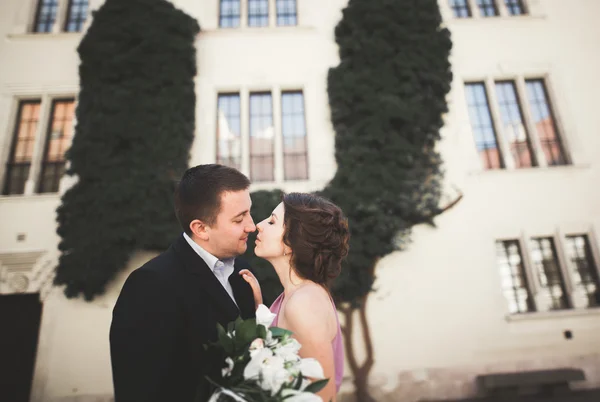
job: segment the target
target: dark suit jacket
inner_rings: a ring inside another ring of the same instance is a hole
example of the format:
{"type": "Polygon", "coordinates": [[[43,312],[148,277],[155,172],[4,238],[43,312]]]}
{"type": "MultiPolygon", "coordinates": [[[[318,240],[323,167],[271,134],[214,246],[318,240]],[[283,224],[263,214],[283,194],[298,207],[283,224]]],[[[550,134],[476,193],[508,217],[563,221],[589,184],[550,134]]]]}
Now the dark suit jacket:
{"type": "Polygon", "coordinates": [[[216,340],[216,323],[225,326],[239,315],[244,319],[254,317],[254,301],[251,289],[239,274],[240,269],[249,268],[243,261],[236,259],[234,272],[229,278],[239,310],[202,258],[195,252],[181,235],[168,250],[133,272],[125,283],[113,311],[113,318],[110,331],[110,345],[115,398],[115,402],[190,402],[195,399],[204,401],[209,398],[209,386],[204,376],[210,373],[220,373],[222,363],[219,358],[206,352],[202,345],[216,340]]]}

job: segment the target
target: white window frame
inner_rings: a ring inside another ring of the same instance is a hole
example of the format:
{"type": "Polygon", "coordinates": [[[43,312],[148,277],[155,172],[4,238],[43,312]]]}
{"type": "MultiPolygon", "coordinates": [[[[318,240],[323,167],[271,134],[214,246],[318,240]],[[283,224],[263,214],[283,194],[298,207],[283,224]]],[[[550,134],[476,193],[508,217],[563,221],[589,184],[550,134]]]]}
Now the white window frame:
{"type": "MultiPolygon", "coordinates": [[[[0,197],[46,196],[55,196],[58,194],[63,194],[66,188],[65,176],[61,177],[58,193],[38,193],[37,190],[39,185],[41,166],[43,162],[46,142],[47,137],[49,133],[48,129],[51,118],[52,104],[55,99],[70,98],[74,98],[76,108],[78,99],[75,91],[67,92],[55,92],[38,95],[31,94],[15,95],[12,103],[8,121],[5,130],[4,151],[0,156],[1,160],[0,169],[0,188],[4,188],[6,177],[6,164],[10,155],[13,143],[16,139],[14,135],[17,116],[20,102],[30,100],[41,100],[39,122],[36,130],[30,170],[23,194],[17,194],[5,195],[0,192],[0,197]]],[[[76,127],[76,115],[73,118],[73,127],[76,127]]]]}
{"type": "Polygon", "coordinates": [[[268,0],[268,22],[266,26],[256,27],[250,27],[248,24],[249,13],[248,15],[248,0],[240,0],[240,23],[238,27],[220,27],[220,20],[221,16],[220,12],[221,0],[217,0],[217,29],[222,30],[233,30],[242,28],[255,30],[271,28],[291,28],[299,26],[300,24],[299,0],[296,0],[296,25],[277,25],[277,17],[276,0],[268,0]]]}
{"type": "MultiPolygon", "coordinates": [[[[272,100],[272,116],[274,132],[274,181],[263,181],[252,184],[260,187],[265,186],[269,187],[274,184],[279,185],[292,182],[309,182],[311,178],[310,160],[310,147],[309,112],[306,106],[307,90],[301,85],[287,85],[285,86],[276,86],[268,87],[260,86],[246,87],[235,89],[229,87],[225,87],[217,89],[213,97],[215,101],[214,112],[215,117],[218,112],[218,108],[217,99],[220,94],[229,93],[237,93],[240,97],[240,111],[241,161],[241,172],[248,176],[250,176],[250,93],[270,93],[272,100]],[[301,92],[305,103],[304,118],[307,129],[306,133],[307,177],[301,180],[285,180],[284,175],[284,166],[282,120],[282,93],[290,91],[301,92]]],[[[217,157],[217,134],[216,119],[212,117],[211,121],[215,121],[212,131],[215,144],[212,158],[216,163],[217,157]]]]}
{"type": "Polygon", "coordinates": [[[585,235],[588,239],[595,268],[600,276],[600,249],[598,245],[598,237],[593,227],[579,225],[575,228],[556,228],[554,232],[532,233],[524,230],[517,236],[506,236],[498,237],[495,241],[510,240],[518,240],[525,274],[533,301],[534,311],[525,313],[509,313],[507,303],[505,312],[507,320],[517,320],[536,317],[554,316],[593,312],[600,312],[600,307],[593,307],[577,306],[573,298],[574,289],[571,274],[571,263],[567,257],[566,244],[566,237],[570,235],[585,235]],[[544,303],[541,298],[539,279],[533,269],[530,251],[530,244],[531,238],[552,238],[556,251],[557,262],[564,281],[564,285],[569,306],[566,310],[547,310],[542,307],[544,303]]]}
{"type": "MultiPolygon", "coordinates": [[[[514,74],[510,75],[489,76],[474,78],[464,78],[463,83],[463,88],[467,83],[482,82],[486,89],[492,121],[497,138],[497,143],[504,162],[504,168],[492,170],[523,170],[549,167],[535,126],[533,116],[527,95],[526,80],[543,80],[551,113],[566,162],[562,167],[571,165],[575,163],[569,144],[569,139],[562,123],[562,119],[554,95],[552,81],[548,74],[514,74]],[[498,99],[496,92],[496,82],[509,81],[514,83],[521,110],[523,120],[530,142],[536,166],[516,169],[514,160],[510,151],[510,144],[503,126],[498,99]]],[[[482,165],[478,160],[478,166],[481,171],[488,171],[482,165]]],[[[474,138],[470,119],[467,115],[472,138],[474,138]]]]}

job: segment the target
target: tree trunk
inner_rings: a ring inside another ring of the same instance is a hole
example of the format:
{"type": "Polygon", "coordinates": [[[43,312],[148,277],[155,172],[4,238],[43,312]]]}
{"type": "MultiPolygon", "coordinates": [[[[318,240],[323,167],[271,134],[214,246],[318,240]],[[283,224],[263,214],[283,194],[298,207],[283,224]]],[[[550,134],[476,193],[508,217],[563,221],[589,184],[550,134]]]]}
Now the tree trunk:
{"type": "Polygon", "coordinates": [[[368,378],[374,363],[373,345],[366,315],[366,303],[370,293],[361,298],[359,308],[353,308],[350,306],[339,309],[345,315],[345,323],[342,329],[344,335],[346,356],[351,371],[354,379],[356,400],[358,402],[376,402],[369,392],[368,378]],[[355,353],[353,339],[354,316],[357,312],[360,324],[366,355],[365,360],[359,365],[355,353]]]}

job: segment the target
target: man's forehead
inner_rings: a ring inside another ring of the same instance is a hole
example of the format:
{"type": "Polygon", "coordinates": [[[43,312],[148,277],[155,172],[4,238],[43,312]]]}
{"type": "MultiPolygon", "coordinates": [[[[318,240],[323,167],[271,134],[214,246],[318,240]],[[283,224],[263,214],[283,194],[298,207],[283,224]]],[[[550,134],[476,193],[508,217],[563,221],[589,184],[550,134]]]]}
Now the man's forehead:
{"type": "Polygon", "coordinates": [[[221,198],[221,211],[229,214],[230,213],[238,214],[250,208],[251,202],[250,196],[248,190],[243,190],[239,191],[231,191],[222,193],[221,198]]]}

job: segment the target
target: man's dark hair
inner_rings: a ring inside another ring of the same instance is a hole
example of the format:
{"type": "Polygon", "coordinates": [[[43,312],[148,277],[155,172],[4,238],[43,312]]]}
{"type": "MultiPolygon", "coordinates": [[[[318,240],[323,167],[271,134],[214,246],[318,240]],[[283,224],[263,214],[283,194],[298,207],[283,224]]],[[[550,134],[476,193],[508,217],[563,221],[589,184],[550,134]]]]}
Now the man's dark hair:
{"type": "Polygon", "coordinates": [[[197,218],[208,225],[214,225],[221,208],[221,198],[223,193],[247,190],[250,185],[250,181],[244,174],[233,168],[217,164],[206,164],[189,168],[184,174],[175,191],[175,213],[185,234],[191,235],[190,223],[197,218]]]}

